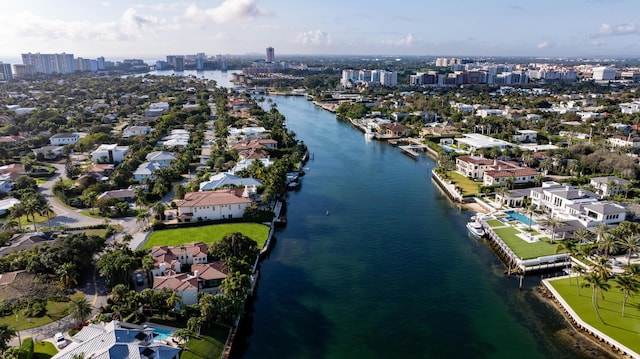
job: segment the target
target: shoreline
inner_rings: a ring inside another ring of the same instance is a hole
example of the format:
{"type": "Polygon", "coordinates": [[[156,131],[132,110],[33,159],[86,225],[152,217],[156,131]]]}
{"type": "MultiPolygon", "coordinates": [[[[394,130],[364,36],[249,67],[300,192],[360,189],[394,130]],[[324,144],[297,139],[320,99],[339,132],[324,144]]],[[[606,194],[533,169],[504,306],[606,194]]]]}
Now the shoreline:
{"type": "MultiPolygon", "coordinates": [[[[543,303],[551,307],[562,316],[565,322],[568,326],[566,336],[560,339],[567,342],[567,348],[571,343],[571,347],[583,354],[589,358],[603,358],[603,354],[611,358],[631,358],[629,355],[622,354],[611,348],[611,346],[589,334],[575,325],[571,316],[569,316],[557,302],[554,296],[543,285],[539,285],[533,290],[534,297],[543,303]]],[[[557,331],[562,332],[562,329],[557,331]]]]}

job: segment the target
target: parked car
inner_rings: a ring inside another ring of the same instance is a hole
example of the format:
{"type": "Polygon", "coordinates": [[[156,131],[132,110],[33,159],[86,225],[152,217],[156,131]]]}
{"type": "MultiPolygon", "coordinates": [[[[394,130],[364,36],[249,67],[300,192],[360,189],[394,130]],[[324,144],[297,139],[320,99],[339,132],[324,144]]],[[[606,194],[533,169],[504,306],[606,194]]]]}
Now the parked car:
{"type": "Polygon", "coordinates": [[[137,273],[136,276],[136,282],[138,285],[142,285],[143,283],[143,277],[141,273],[137,273]]]}
{"type": "Polygon", "coordinates": [[[67,344],[67,340],[66,340],[61,332],[59,332],[54,335],[54,341],[57,348],[64,348],[67,344]]]}

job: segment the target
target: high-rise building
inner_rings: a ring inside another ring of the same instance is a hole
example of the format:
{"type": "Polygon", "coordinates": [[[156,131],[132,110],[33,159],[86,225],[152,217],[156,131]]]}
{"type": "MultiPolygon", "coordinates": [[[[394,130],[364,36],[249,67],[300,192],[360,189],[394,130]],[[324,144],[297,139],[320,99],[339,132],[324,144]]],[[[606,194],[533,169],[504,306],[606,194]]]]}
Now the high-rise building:
{"type": "Polygon", "coordinates": [[[173,67],[175,71],[184,71],[184,59],[185,59],[183,55],[166,55],[167,63],[169,63],[173,67]]]}
{"type": "Polygon", "coordinates": [[[104,57],[98,57],[97,60],[97,69],[100,70],[106,70],[106,66],[105,59],[104,57]]]}
{"type": "Polygon", "coordinates": [[[273,62],[275,61],[275,57],[274,48],[272,47],[267,47],[266,50],[266,62],[273,62]]]}
{"type": "Polygon", "coordinates": [[[196,70],[199,71],[203,71],[204,69],[204,63],[206,59],[205,53],[198,53],[196,56],[196,70]]]}
{"type": "Polygon", "coordinates": [[[13,73],[16,78],[20,78],[32,76],[36,74],[36,70],[34,65],[17,64],[13,64],[13,73]]]}
{"type": "Polygon", "coordinates": [[[0,63],[0,80],[8,81],[13,79],[13,76],[10,64],[5,64],[1,62],[0,63]]]}
{"type": "Polygon", "coordinates": [[[73,54],[68,54],[64,53],[58,54],[52,54],[28,53],[22,55],[23,64],[34,66],[36,73],[50,74],[55,73],[64,74],[73,73],[75,70],[75,62],[73,54]]]}

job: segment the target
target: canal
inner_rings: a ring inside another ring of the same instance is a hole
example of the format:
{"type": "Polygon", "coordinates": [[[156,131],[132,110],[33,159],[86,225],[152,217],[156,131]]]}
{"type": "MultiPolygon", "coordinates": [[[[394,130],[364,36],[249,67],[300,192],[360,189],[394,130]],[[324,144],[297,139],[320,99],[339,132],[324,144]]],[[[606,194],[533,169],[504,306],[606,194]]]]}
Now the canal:
{"type": "Polygon", "coordinates": [[[237,356],[244,358],[549,358],[579,358],[581,353],[572,351],[558,339],[568,329],[561,316],[533,295],[540,277],[527,277],[524,290],[518,290],[518,278],[506,278],[502,264],[487,245],[468,236],[464,225],[473,213],[460,209],[439,192],[429,176],[435,162],[424,155],[415,160],[401,153],[400,149],[375,141],[367,142],[362,134],[330,113],[317,108],[303,97],[270,97],[287,119],[287,127],[308,145],[313,158],[305,166],[306,175],[300,188],[288,196],[288,227],[276,233],[276,245],[261,265],[257,294],[241,324],[241,335],[235,346],[237,356]]]}

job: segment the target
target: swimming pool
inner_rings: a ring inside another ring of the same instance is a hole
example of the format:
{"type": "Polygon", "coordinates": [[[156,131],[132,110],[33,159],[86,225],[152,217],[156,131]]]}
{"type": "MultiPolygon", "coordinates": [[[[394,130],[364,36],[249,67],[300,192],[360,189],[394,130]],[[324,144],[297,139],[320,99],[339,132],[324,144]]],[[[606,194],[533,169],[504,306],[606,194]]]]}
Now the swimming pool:
{"type": "Polygon", "coordinates": [[[161,328],[152,327],[154,330],[153,336],[155,341],[166,341],[172,335],[171,331],[167,329],[161,328]]]}
{"type": "Polygon", "coordinates": [[[520,213],[513,211],[505,211],[505,215],[506,214],[511,218],[515,220],[517,220],[526,225],[535,225],[537,224],[534,220],[529,218],[529,217],[520,213]]]}

